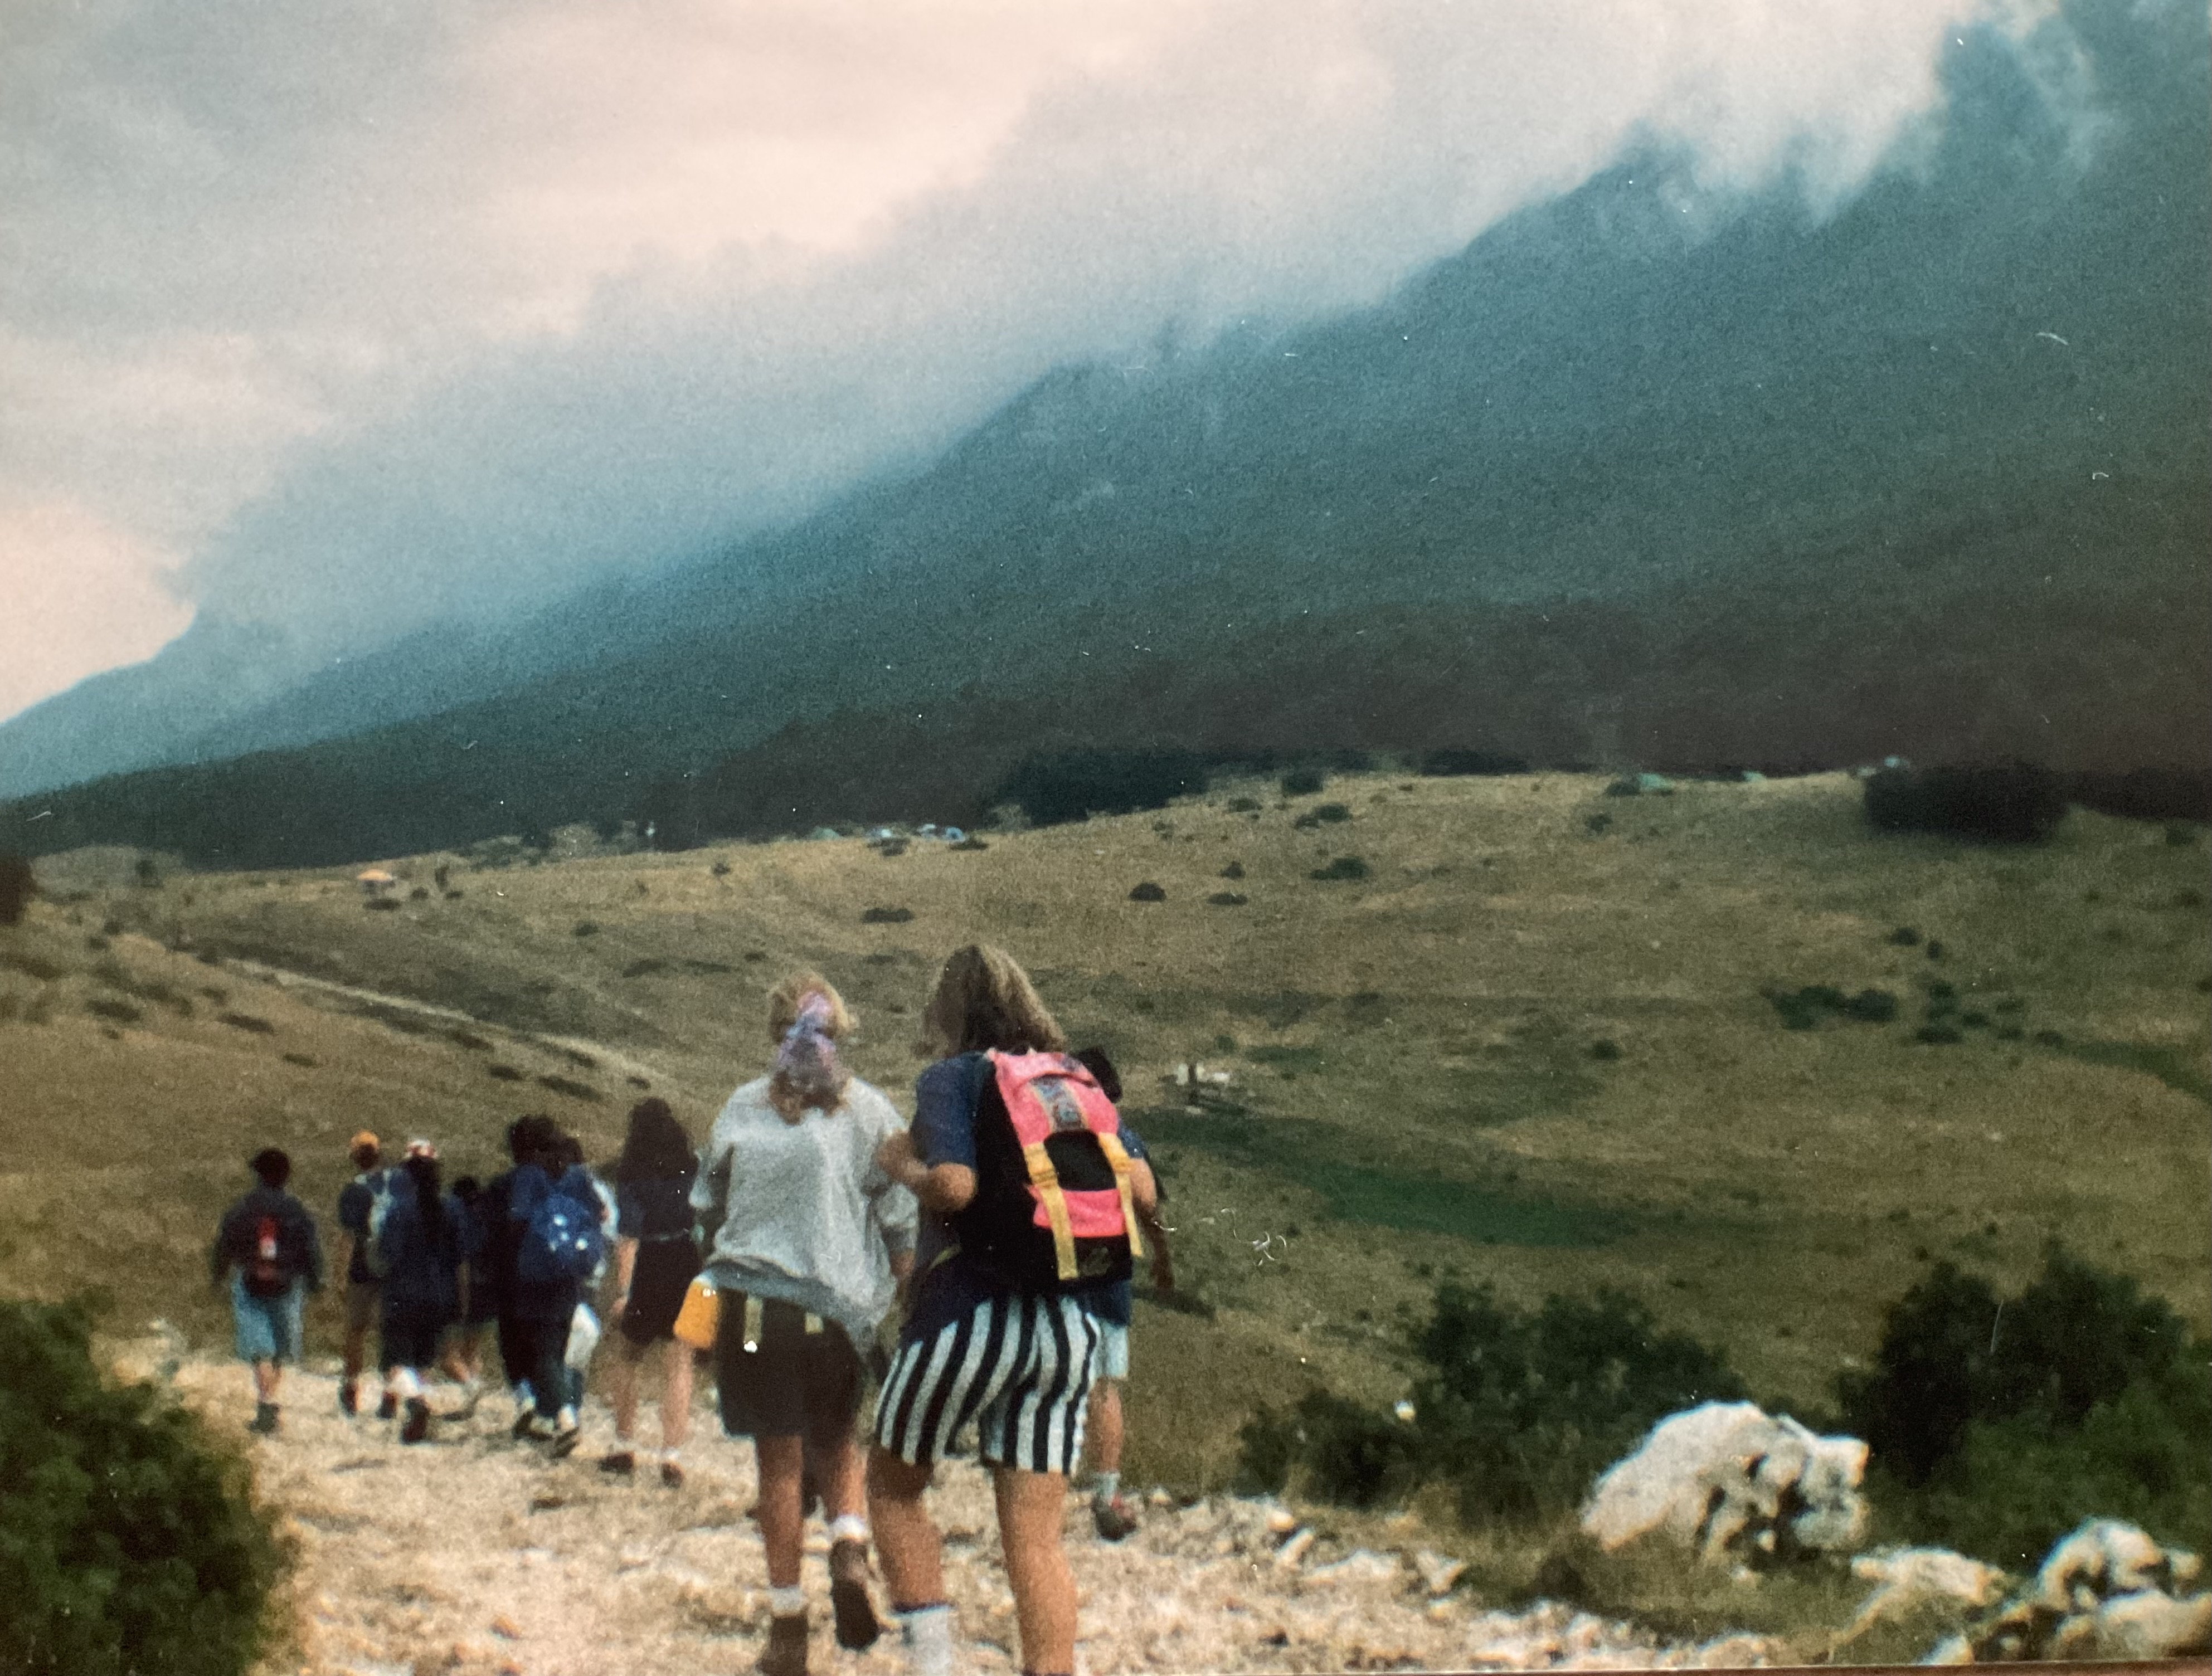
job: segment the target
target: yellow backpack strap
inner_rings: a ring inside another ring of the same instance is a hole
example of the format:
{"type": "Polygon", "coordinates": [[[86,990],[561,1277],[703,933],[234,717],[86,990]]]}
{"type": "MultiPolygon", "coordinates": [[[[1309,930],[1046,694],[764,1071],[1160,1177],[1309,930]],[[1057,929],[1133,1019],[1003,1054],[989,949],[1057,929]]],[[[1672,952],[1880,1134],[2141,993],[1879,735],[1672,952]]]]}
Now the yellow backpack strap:
{"type": "Polygon", "coordinates": [[[1064,1194],[1043,1141],[1024,1145],[1023,1153],[1030,1181],[1043,1204],[1052,1231],[1059,1278],[1064,1281],[1077,1278],[1078,1272],[1073,1236],[1064,1194]]]}
{"type": "Polygon", "coordinates": [[[757,1351],[764,1336],[764,1312],[762,1300],[748,1294],[744,1298],[742,1315],[742,1345],[745,1351],[757,1351]]]}
{"type": "Polygon", "coordinates": [[[1143,1260],[1146,1254],[1134,1205],[1130,1169],[1131,1160],[1117,1134],[1094,1132],[1097,1141],[1114,1173],[1133,1260],[1143,1260]]]}

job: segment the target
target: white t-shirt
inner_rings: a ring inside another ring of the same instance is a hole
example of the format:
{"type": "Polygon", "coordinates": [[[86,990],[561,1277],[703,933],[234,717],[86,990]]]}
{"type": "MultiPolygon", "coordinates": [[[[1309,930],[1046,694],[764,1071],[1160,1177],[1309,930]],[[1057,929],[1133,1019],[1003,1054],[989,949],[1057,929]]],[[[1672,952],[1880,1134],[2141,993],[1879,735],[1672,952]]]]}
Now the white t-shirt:
{"type": "Polygon", "coordinates": [[[796,1124],[786,1122],[768,1098],[771,1078],[763,1077],[738,1088],[716,1119],[690,1196],[708,1235],[709,1268],[716,1285],[790,1303],[839,1322],[856,1344],[866,1340],[890,1307],[895,1292],[889,1253],[913,1250],[919,1213],[915,1199],[877,1166],[873,1155],[884,1139],[906,1126],[886,1097],[872,1086],[854,1078],[835,1113],[808,1109],[796,1124]]]}

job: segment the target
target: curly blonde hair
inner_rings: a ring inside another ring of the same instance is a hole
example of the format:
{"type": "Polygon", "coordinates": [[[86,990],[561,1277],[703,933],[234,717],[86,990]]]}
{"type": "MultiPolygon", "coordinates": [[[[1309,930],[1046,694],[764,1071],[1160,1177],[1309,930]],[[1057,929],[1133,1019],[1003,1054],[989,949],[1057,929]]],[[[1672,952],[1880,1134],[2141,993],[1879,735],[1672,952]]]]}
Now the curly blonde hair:
{"type": "MultiPolygon", "coordinates": [[[[837,990],[818,973],[809,969],[787,975],[770,991],[768,999],[768,1026],[771,1040],[779,1043],[799,1020],[802,1006],[810,997],[819,996],[827,1005],[828,1015],[822,1031],[832,1042],[842,1042],[855,1029],[855,1018],[837,990]]],[[[771,1078],[769,1102],[787,1123],[798,1123],[808,1109],[836,1110],[842,1105],[843,1092],[851,1081],[851,1072],[840,1063],[836,1067],[836,1096],[826,1107],[796,1086],[787,1074],[781,1069],[771,1078]]]]}
{"type": "Polygon", "coordinates": [[[993,945],[973,944],[960,948],[947,958],[923,1011],[923,1024],[929,1048],[945,1057],[963,1052],[994,1049],[1013,1053],[1065,1050],[1066,1036],[1018,963],[1006,951],[993,945]]]}

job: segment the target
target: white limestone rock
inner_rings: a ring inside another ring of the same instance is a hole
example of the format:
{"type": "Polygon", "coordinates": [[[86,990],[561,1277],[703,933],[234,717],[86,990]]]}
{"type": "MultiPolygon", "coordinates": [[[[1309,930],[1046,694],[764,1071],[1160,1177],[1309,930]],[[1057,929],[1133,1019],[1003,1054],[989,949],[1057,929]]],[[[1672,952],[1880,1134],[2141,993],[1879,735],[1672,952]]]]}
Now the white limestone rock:
{"type": "Polygon", "coordinates": [[[1583,1529],[1609,1550],[1645,1535],[1661,1533],[1712,1560],[1731,1553],[1850,1550],[1864,1531],[1868,1513],[1860,1491],[1868,1447],[1856,1438],[1819,1436],[1787,1416],[1771,1417],[1748,1402],[1705,1404],[1660,1421],[1636,1452],[1601,1475],[1583,1509],[1583,1529]]]}

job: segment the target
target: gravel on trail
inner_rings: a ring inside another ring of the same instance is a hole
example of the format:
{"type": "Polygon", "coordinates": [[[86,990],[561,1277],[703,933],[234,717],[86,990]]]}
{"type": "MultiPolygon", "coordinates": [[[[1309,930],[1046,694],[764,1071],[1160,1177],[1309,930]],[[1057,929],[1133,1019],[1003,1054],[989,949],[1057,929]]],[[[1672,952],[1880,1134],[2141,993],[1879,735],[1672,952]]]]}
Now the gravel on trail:
{"type": "MultiPolygon", "coordinates": [[[[440,1420],[427,1443],[401,1446],[393,1424],[338,1412],[334,1373],[290,1369],[284,1382],[282,1431],[249,1443],[258,1490],[296,1546],[296,1638],[265,1670],[310,1676],[651,1676],[750,1672],[764,1645],[768,1615],[763,1548],[748,1515],[756,1486],[750,1447],[723,1438],[703,1404],[684,1456],[686,1483],[672,1491],[647,1468],[624,1480],[596,1470],[613,1441],[608,1411],[592,1402],[582,1448],[562,1462],[508,1435],[512,1410],[503,1394],[488,1394],[473,1420],[440,1420]]],[[[1079,1667],[1093,1676],[1126,1671],[1289,1672],[1751,1666],[1788,1661],[1783,1643],[1752,1635],[1681,1645],[1551,1602],[1507,1612],[1450,1591],[1455,1565],[1429,1552],[1336,1553],[1278,1502],[1215,1496],[1182,1507],[1155,1496],[1133,1537],[1108,1545],[1092,1533],[1086,1501],[1070,1496],[1066,1539],[1082,1599],[1079,1667]]],[[[1018,1670],[1013,1612],[997,1547],[988,1479],[971,1460],[945,1462],[933,1495],[965,1669],[981,1673],[1018,1670]]],[[[242,1429],[252,1411],[246,1369],[155,1344],[125,1350],[119,1371],[167,1378],[215,1427],[242,1429]]],[[[811,1669],[860,1676],[899,1676],[904,1668],[895,1628],[863,1655],[836,1648],[827,1612],[827,1541],[818,1521],[810,1521],[805,1577],[814,1624],[811,1669]]],[[[657,1415],[641,1415],[644,1442],[657,1440],[657,1415]]],[[[459,1393],[440,1387],[433,1406],[450,1410],[459,1393]]]]}

